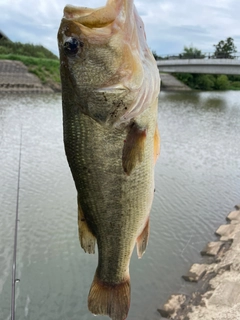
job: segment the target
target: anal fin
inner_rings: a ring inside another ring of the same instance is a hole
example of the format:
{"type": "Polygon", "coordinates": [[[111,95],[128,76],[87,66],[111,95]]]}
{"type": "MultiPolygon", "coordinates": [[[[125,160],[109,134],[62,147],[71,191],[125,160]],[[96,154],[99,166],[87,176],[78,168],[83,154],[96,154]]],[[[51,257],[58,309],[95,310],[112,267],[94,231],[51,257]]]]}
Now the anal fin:
{"type": "Polygon", "coordinates": [[[144,228],[140,235],[138,236],[137,241],[137,252],[139,260],[143,255],[146,249],[148,243],[149,233],[149,217],[144,228]]]}
{"type": "Polygon", "coordinates": [[[80,204],[79,197],[78,195],[78,222],[79,238],[81,246],[86,253],[93,254],[95,253],[95,249],[96,239],[94,235],[92,233],[88,226],[83,212],[80,204]]]}
{"type": "Polygon", "coordinates": [[[130,175],[132,171],[135,167],[137,163],[142,161],[143,159],[143,155],[145,147],[145,142],[147,134],[147,129],[145,128],[141,128],[135,123],[134,122],[131,126],[125,141],[124,140],[124,145],[122,153],[122,164],[124,171],[128,175],[130,175]]]}

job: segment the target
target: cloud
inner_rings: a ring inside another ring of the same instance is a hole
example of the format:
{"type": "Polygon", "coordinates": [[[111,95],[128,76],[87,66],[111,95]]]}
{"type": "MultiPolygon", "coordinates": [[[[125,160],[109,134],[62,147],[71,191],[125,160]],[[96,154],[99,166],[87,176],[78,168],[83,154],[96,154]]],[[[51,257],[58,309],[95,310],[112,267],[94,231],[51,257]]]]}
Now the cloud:
{"type": "MultiPolygon", "coordinates": [[[[159,54],[169,53],[169,54],[181,52],[184,46],[193,45],[203,51],[214,51],[213,44],[217,44],[220,40],[224,40],[230,36],[235,40],[235,44],[240,52],[239,24],[240,0],[220,0],[216,1],[202,0],[135,0],[135,4],[144,22],[149,46],[159,54]]],[[[66,3],[65,0],[0,0],[0,9],[1,13],[0,28],[8,37],[14,41],[28,42],[38,44],[42,44],[55,53],[57,53],[57,44],[56,35],[62,15],[63,9],[66,3]]],[[[106,0],[68,0],[72,5],[79,6],[97,7],[105,5],[106,0]]]]}

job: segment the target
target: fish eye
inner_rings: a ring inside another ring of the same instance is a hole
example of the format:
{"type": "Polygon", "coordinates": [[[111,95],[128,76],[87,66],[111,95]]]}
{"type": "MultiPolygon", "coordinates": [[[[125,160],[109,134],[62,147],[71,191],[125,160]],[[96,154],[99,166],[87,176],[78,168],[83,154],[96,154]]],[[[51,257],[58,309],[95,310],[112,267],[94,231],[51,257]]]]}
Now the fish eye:
{"type": "Polygon", "coordinates": [[[80,50],[78,49],[83,46],[83,44],[79,42],[76,38],[69,38],[64,44],[64,51],[66,55],[71,55],[69,56],[73,55],[78,54],[76,53],[80,50]]]}

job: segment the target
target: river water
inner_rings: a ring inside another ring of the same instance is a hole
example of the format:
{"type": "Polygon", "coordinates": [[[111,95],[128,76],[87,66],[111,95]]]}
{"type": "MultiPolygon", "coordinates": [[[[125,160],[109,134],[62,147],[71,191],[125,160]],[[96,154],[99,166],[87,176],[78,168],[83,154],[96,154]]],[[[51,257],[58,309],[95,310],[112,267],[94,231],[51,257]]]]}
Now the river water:
{"type": "MultiPolygon", "coordinates": [[[[90,320],[95,318],[87,310],[87,296],[97,263],[97,255],[86,255],[80,247],[78,239],[77,220],[76,192],[63,149],[62,132],[61,97],[57,95],[35,96],[1,95],[0,100],[0,270],[0,320],[10,319],[11,283],[11,266],[12,262],[20,134],[22,126],[22,157],[20,189],[18,247],[17,254],[17,276],[21,281],[16,284],[16,320],[90,320]]],[[[153,320],[161,319],[157,309],[166,301],[170,294],[179,292],[186,293],[194,289],[195,284],[188,284],[181,279],[192,263],[202,261],[200,251],[208,241],[215,240],[214,232],[220,224],[225,223],[225,217],[235,204],[240,203],[240,92],[224,92],[196,93],[192,92],[172,93],[161,93],[159,101],[159,126],[162,140],[161,155],[156,166],[156,191],[151,214],[151,233],[148,247],[143,259],[138,260],[134,251],[130,267],[132,290],[132,299],[128,320],[153,320]]]]}

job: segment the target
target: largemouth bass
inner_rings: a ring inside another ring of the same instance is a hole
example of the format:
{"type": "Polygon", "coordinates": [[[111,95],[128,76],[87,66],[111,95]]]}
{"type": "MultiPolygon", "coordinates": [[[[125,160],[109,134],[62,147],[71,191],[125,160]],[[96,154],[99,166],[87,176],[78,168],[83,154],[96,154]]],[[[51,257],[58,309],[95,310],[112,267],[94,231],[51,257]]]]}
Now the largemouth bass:
{"type": "Polygon", "coordinates": [[[98,266],[89,292],[88,303],[89,310],[95,314],[107,315],[114,320],[126,319],[130,304],[130,286],[129,265],[131,256],[136,243],[138,258],[142,257],[147,245],[149,233],[149,217],[154,191],[154,165],[159,153],[159,136],[157,124],[157,110],[160,85],[159,73],[153,56],[147,45],[143,22],[137,12],[132,0],[108,0],[106,6],[96,9],[68,6],[64,7],[64,14],[58,34],[61,69],[63,116],[64,140],[66,154],[78,194],[78,219],[80,243],[85,252],[94,253],[96,242],[98,249],[98,266]]]}

